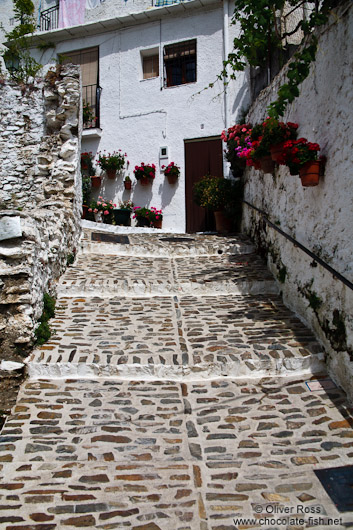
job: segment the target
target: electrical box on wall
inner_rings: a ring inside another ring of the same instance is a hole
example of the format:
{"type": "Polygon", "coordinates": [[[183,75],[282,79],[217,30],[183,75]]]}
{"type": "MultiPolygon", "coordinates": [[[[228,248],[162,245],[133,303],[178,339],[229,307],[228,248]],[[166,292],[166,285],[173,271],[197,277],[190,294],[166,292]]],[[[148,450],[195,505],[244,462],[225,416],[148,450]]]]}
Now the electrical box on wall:
{"type": "Polygon", "coordinates": [[[162,146],[161,148],[160,146],[159,157],[161,159],[167,159],[168,157],[168,147],[166,146],[162,146]]]}

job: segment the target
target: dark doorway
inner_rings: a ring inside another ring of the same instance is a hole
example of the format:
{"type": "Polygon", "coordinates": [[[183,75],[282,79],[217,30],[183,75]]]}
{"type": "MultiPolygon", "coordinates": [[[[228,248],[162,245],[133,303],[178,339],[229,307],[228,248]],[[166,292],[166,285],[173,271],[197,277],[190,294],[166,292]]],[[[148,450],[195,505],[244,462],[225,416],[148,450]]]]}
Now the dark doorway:
{"type": "Polygon", "coordinates": [[[186,211],[186,232],[189,233],[211,231],[215,229],[213,212],[208,211],[196,205],[193,200],[193,185],[202,177],[208,174],[216,176],[223,177],[223,161],[222,142],[220,138],[207,139],[185,140],[185,189],[186,211]]]}

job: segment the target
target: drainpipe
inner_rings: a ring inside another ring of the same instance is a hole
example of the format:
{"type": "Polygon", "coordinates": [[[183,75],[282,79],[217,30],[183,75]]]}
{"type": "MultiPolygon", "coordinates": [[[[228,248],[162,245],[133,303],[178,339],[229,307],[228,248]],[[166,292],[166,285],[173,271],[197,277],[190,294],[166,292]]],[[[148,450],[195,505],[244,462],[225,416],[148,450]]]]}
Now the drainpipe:
{"type": "MultiPolygon", "coordinates": [[[[229,53],[229,0],[223,0],[223,46],[224,60],[227,60],[229,53]]],[[[227,91],[228,89],[227,85],[224,85],[224,127],[226,131],[228,128],[228,95],[227,91]]],[[[228,165],[224,158],[223,163],[224,173],[225,177],[229,172],[228,165]]],[[[225,80],[227,83],[228,79],[228,75],[226,75],[225,80]]],[[[225,69],[228,70],[228,65],[225,69]]]]}

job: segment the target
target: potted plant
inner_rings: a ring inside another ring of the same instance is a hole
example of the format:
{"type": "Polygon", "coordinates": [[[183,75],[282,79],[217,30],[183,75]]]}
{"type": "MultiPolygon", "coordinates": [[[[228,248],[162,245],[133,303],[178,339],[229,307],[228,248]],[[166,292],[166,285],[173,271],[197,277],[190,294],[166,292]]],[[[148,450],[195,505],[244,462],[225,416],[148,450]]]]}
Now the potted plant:
{"type": "Polygon", "coordinates": [[[97,222],[103,222],[111,224],[113,207],[116,207],[116,204],[113,204],[111,200],[109,201],[104,200],[102,196],[98,196],[98,200],[93,199],[90,204],[88,211],[89,212],[94,214],[95,220],[97,222]]]}
{"type": "Polygon", "coordinates": [[[263,133],[261,143],[269,148],[272,160],[276,162],[282,151],[284,143],[289,140],[295,140],[297,136],[297,132],[298,124],[290,122],[284,123],[273,117],[269,117],[262,123],[263,133]]]}
{"type": "Polygon", "coordinates": [[[86,171],[93,169],[93,165],[92,160],[93,162],[93,156],[92,152],[85,152],[81,153],[81,170],[86,171]]]}
{"type": "Polygon", "coordinates": [[[254,126],[251,132],[251,136],[252,148],[248,154],[248,158],[249,162],[246,163],[249,165],[253,165],[257,169],[262,169],[266,173],[272,173],[274,169],[274,163],[271,157],[270,150],[270,143],[268,138],[264,138],[264,124],[262,123],[254,126]]]}
{"type": "Polygon", "coordinates": [[[153,207],[152,206],[150,210],[148,216],[152,226],[155,228],[161,229],[162,228],[162,224],[163,216],[162,210],[158,210],[157,208],[153,207]]]}
{"type": "Polygon", "coordinates": [[[300,138],[297,140],[290,140],[284,143],[282,154],[278,162],[288,166],[292,175],[299,174],[300,175],[303,187],[314,186],[319,183],[320,167],[320,160],[318,154],[320,150],[319,144],[310,142],[305,138],[300,138]]]}
{"type": "Polygon", "coordinates": [[[91,107],[88,102],[84,101],[83,100],[82,113],[83,121],[83,125],[86,126],[87,125],[92,126],[92,122],[94,121],[94,125],[96,120],[96,119],[93,112],[91,107]]]}
{"type": "Polygon", "coordinates": [[[169,184],[175,184],[177,181],[180,175],[180,169],[174,162],[170,162],[167,166],[162,165],[161,168],[164,172],[164,173],[168,180],[169,184]]]}
{"type": "Polygon", "coordinates": [[[233,194],[233,187],[235,184],[229,179],[210,175],[206,175],[199,181],[195,183],[193,188],[194,200],[197,205],[212,210],[214,213],[216,224],[216,230],[219,232],[228,232],[231,230],[232,224],[228,214],[230,201],[233,194]]]}
{"type": "Polygon", "coordinates": [[[116,225],[131,226],[131,220],[130,216],[134,206],[132,201],[120,201],[119,204],[119,208],[113,211],[115,223],[116,225]]]}
{"type": "Polygon", "coordinates": [[[133,217],[137,220],[137,226],[141,227],[145,226],[148,227],[153,226],[156,228],[162,228],[162,221],[163,217],[162,210],[159,210],[152,206],[151,209],[144,207],[133,207],[134,215],[133,217]]]}
{"type": "Polygon", "coordinates": [[[82,196],[83,208],[82,219],[86,219],[87,215],[91,192],[91,180],[89,176],[84,176],[83,174],[82,179],[82,196]]]}
{"type": "Polygon", "coordinates": [[[140,182],[142,186],[146,186],[153,182],[154,178],[155,180],[156,166],[153,164],[147,164],[141,163],[141,165],[139,166],[135,165],[134,173],[136,180],[140,182]]]}
{"type": "Polygon", "coordinates": [[[118,152],[114,151],[113,153],[98,152],[98,156],[97,163],[103,171],[105,171],[109,179],[110,178],[115,178],[116,172],[121,170],[125,164],[125,158],[127,154],[123,154],[119,148],[118,152]]]}
{"type": "Polygon", "coordinates": [[[131,190],[132,184],[131,178],[128,176],[126,176],[124,180],[124,186],[125,190],[131,190]]]}
{"type": "Polygon", "coordinates": [[[234,176],[240,176],[243,172],[246,162],[246,155],[248,150],[252,147],[251,140],[251,134],[252,126],[249,124],[238,124],[231,127],[226,131],[222,131],[221,138],[227,145],[227,149],[225,151],[225,156],[230,164],[232,172],[234,176]]]}

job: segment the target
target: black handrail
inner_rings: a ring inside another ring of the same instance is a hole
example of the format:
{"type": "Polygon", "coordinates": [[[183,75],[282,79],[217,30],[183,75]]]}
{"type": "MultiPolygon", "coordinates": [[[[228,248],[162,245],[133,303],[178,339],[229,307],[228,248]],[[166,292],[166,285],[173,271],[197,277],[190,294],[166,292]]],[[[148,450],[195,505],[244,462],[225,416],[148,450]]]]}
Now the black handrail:
{"type": "Polygon", "coordinates": [[[40,22],[39,27],[40,31],[48,31],[59,28],[58,27],[59,11],[59,4],[48,9],[44,10],[40,13],[40,22]]]}
{"type": "Polygon", "coordinates": [[[267,225],[268,225],[279,233],[288,240],[295,246],[299,248],[332,274],[335,278],[339,280],[345,285],[353,291],[353,283],[347,279],[311,251],[292,237],[287,234],[276,225],[269,220],[266,213],[258,208],[247,201],[243,199],[243,203],[260,213],[267,225]]]}

